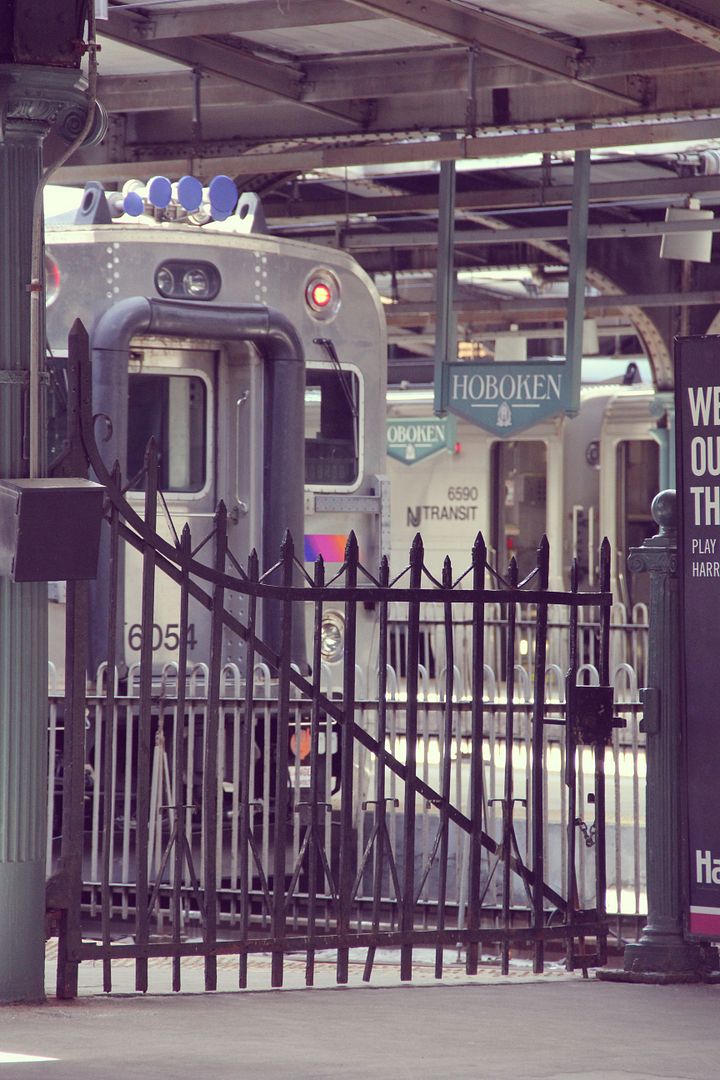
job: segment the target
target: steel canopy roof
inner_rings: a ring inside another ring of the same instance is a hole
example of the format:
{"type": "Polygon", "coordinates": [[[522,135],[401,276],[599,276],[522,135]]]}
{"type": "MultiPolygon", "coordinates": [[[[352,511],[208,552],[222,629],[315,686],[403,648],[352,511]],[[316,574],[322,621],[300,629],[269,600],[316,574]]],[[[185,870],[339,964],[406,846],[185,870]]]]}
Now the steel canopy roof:
{"type": "MultiPolygon", "coordinates": [[[[637,326],[644,296],[672,296],[672,276],[654,271],[656,280],[626,283],[593,264],[593,250],[607,258],[607,243],[639,245],[640,240],[619,239],[618,224],[656,225],[667,207],[693,196],[710,206],[720,199],[720,8],[715,0],[315,0],[144,0],[109,0],[108,19],[97,22],[100,45],[98,97],[110,116],[108,134],[100,145],[78,152],[58,176],[63,183],[82,184],[91,178],[116,187],[130,177],[230,174],[242,189],[260,192],[270,229],[348,247],[389,295],[388,320],[399,354],[427,357],[433,352],[433,279],[437,261],[438,161],[457,161],[456,231],[456,268],[461,274],[516,271],[526,295],[559,296],[551,275],[568,262],[563,230],[572,200],[572,160],[576,149],[592,149],[590,285],[599,293],[632,293],[634,302],[608,311],[606,322],[637,326]],[[514,229],[513,240],[491,245],[481,231],[514,229]]],[[[455,292],[464,335],[503,333],[516,324],[535,334],[551,318],[524,306],[506,283],[504,307],[474,277],[455,292]]],[[[718,305],[714,280],[700,283],[682,302],[696,307],[681,326],[705,329],[718,305]]],[[[556,334],[562,334],[561,310],[554,313],[556,334]]],[[[662,378],[670,378],[666,347],[662,378]]]]}

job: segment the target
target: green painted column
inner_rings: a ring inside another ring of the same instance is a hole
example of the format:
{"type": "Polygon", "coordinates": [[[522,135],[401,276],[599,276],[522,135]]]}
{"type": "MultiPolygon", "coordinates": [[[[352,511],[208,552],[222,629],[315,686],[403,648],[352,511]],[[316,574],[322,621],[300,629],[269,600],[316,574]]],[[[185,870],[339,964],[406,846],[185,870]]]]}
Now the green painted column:
{"type": "MultiPolygon", "coordinates": [[[[0,577],[0,1002],[36,1002],[44,999],[45,831],[48,703],[47,694],[47,585],[43,583],[15,583],[0,577]]],[[[5,64],[0,69],[0,478],[19,478],[28,476],[27,406],[30,359],[30,306],[31,254],[34,196],[41,177],[43,139],[54,123],[72,120],[86,106],[77,71],[5,64]]],[[[51,543],[52,523],[48,521],[48,538],[51,543]]]]}

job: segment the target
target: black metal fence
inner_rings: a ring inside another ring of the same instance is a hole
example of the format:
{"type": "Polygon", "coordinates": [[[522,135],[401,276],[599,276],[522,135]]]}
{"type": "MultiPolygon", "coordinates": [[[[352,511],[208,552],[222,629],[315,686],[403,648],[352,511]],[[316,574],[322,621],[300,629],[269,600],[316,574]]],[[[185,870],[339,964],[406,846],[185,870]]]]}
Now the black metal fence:
{"type": "Polygon", "coordinates": [[[615,722],[609,672],[610,552],[606,541],[600,552],[600,587],[591,593],[548,589],[548,545],[542,541],[534,570],[520,581],[514,559],[502,574],[488,565],[483,538],[478,535],[469,566],[459,571],[446,559],[439,579],[427,569],[419,535],[401,572],[363,566],[351,533],[341,568],[328,580],[322,558],[309,573],[286,534],[276,564],[262,571],[253,552],[242,567],[228,546],[226,509],[219,505],[211,534],[197,539],[186,526],[171,542],[159,534],[158,519],[167,509],[157,485],[157,452],[152,442],[146,455],[144,514],[129,505],[118,469],[108,472],[94,441],[84,334],[76,328],[70,358],[70,440],[60,469],[68,475],[94,474],[106,487],[106,563],[99,582],[108,611],[106,657],[97,685],[87,685],[88,584],[68,583],[64,720],[57,748],[61,777],[55,791],[59,996],[75,996],[79,963],[99,959],[110,992],[113,960],[134,959],[137,990],[147,990],[150,958],[173,957],[172,989],[180,989],[183,957],[204,956],[206,989],[216,988],[218,956],[237,956],[238,986],[245,986],[252,952],[272,954],[271,984],[281,986],[285,956],[302,951],[311,986],[318,950],[335,950],[337,982],[347,982],[351,957],[362,956],[364,979],[371,979],[377,949],[397,950],[401,979],[411,979],[417,949],[434,951],[436,976],[442,976],[446,949],[462,950],[469,975],[492,953],[507,974],[512,953],[525,952],[542,972],[548,942],[562,950],[568,968],[604,963],[607,945],[605,838],[605,758],[615,722]],[[140,665],[126,673],[119,662],[118,601],[129,550],[141,556],[140,665]],[[160,668],[153,661],[154,610],[160,580],[171,582],[176,600],[176,659],[160,668]],[[422,688],[423,613],[428,604],[443,611],[442,654],[433,656],[439,690],[432,700],[422,688]],[[327,609],[342,612],[341,691],[328,692],[321,650],[327,609]],[[548,623],[559,616],[566,625],[563,692],[546,686],[548,623]],[[207,665],[190,665],[187,650],[191,605],[210,613],[207,665]],[[458,605],[469,612],[470,680],[459,690],[452,627],[458,605]],[[500,694],[487,701],[487,609],[493,606],[493,642],[502,641],[500,694]],[[361,685],[356,663],[358,640],[369,628],[377,645],[372,686],[361,685]],[[588,637],[578,629],[591,612],[593,653],[600,685],[577,685],[588,637]],[[390,648],[402,651],[402,684],[389,687],[390,648]],[[591,820],[584,821],[587,755],[591,755],[591,820]],[[297,655],[298,623],[309,626],[307,656],[297,655]],[[118,920],[132,920],[132,942],[118,940],[118,920]],[[517,693],[517,679],[529,671],[529,692],[517,693]],[[83,928],[89,913],[96,920],[93,938],[83,928]]]}

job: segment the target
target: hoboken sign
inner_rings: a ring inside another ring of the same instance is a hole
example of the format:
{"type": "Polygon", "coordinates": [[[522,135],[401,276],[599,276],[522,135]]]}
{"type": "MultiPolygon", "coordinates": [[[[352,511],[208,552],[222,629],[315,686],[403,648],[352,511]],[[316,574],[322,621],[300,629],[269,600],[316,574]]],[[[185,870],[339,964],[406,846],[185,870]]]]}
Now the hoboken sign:
{"type": "Polygon", "coordinates": [[[455,422],[453,418],[391,418],[386,421],[387,454],[394,459],[409,465],[423,460],[444,450],[453,450],[455,442],[455,422]]]}
{"type": "Polygon", "coordinates": [[[571,383],[568,366],[565,361],[542,360],[528,362],[522,361],[511,363],[449,363],[444,365],[447,407],[450,411],[491,432],[508,437],[554,415],[577,411],[577,404],[571,401],[571,383]]]}

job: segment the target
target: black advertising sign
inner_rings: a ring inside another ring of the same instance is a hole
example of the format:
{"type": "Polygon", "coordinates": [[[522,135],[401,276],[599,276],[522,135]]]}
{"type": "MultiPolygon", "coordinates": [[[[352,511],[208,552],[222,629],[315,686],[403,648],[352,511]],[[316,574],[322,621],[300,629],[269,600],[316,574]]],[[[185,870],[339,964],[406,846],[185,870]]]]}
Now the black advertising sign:
{"type": "Polygon", "coordinates": [[[689,882],[689,931],[699,935],[720,939],[720,687],[720,337],[680,338],[676,343],[676,379],[678,566],[680,586],[686,733],[689,882]]]}

